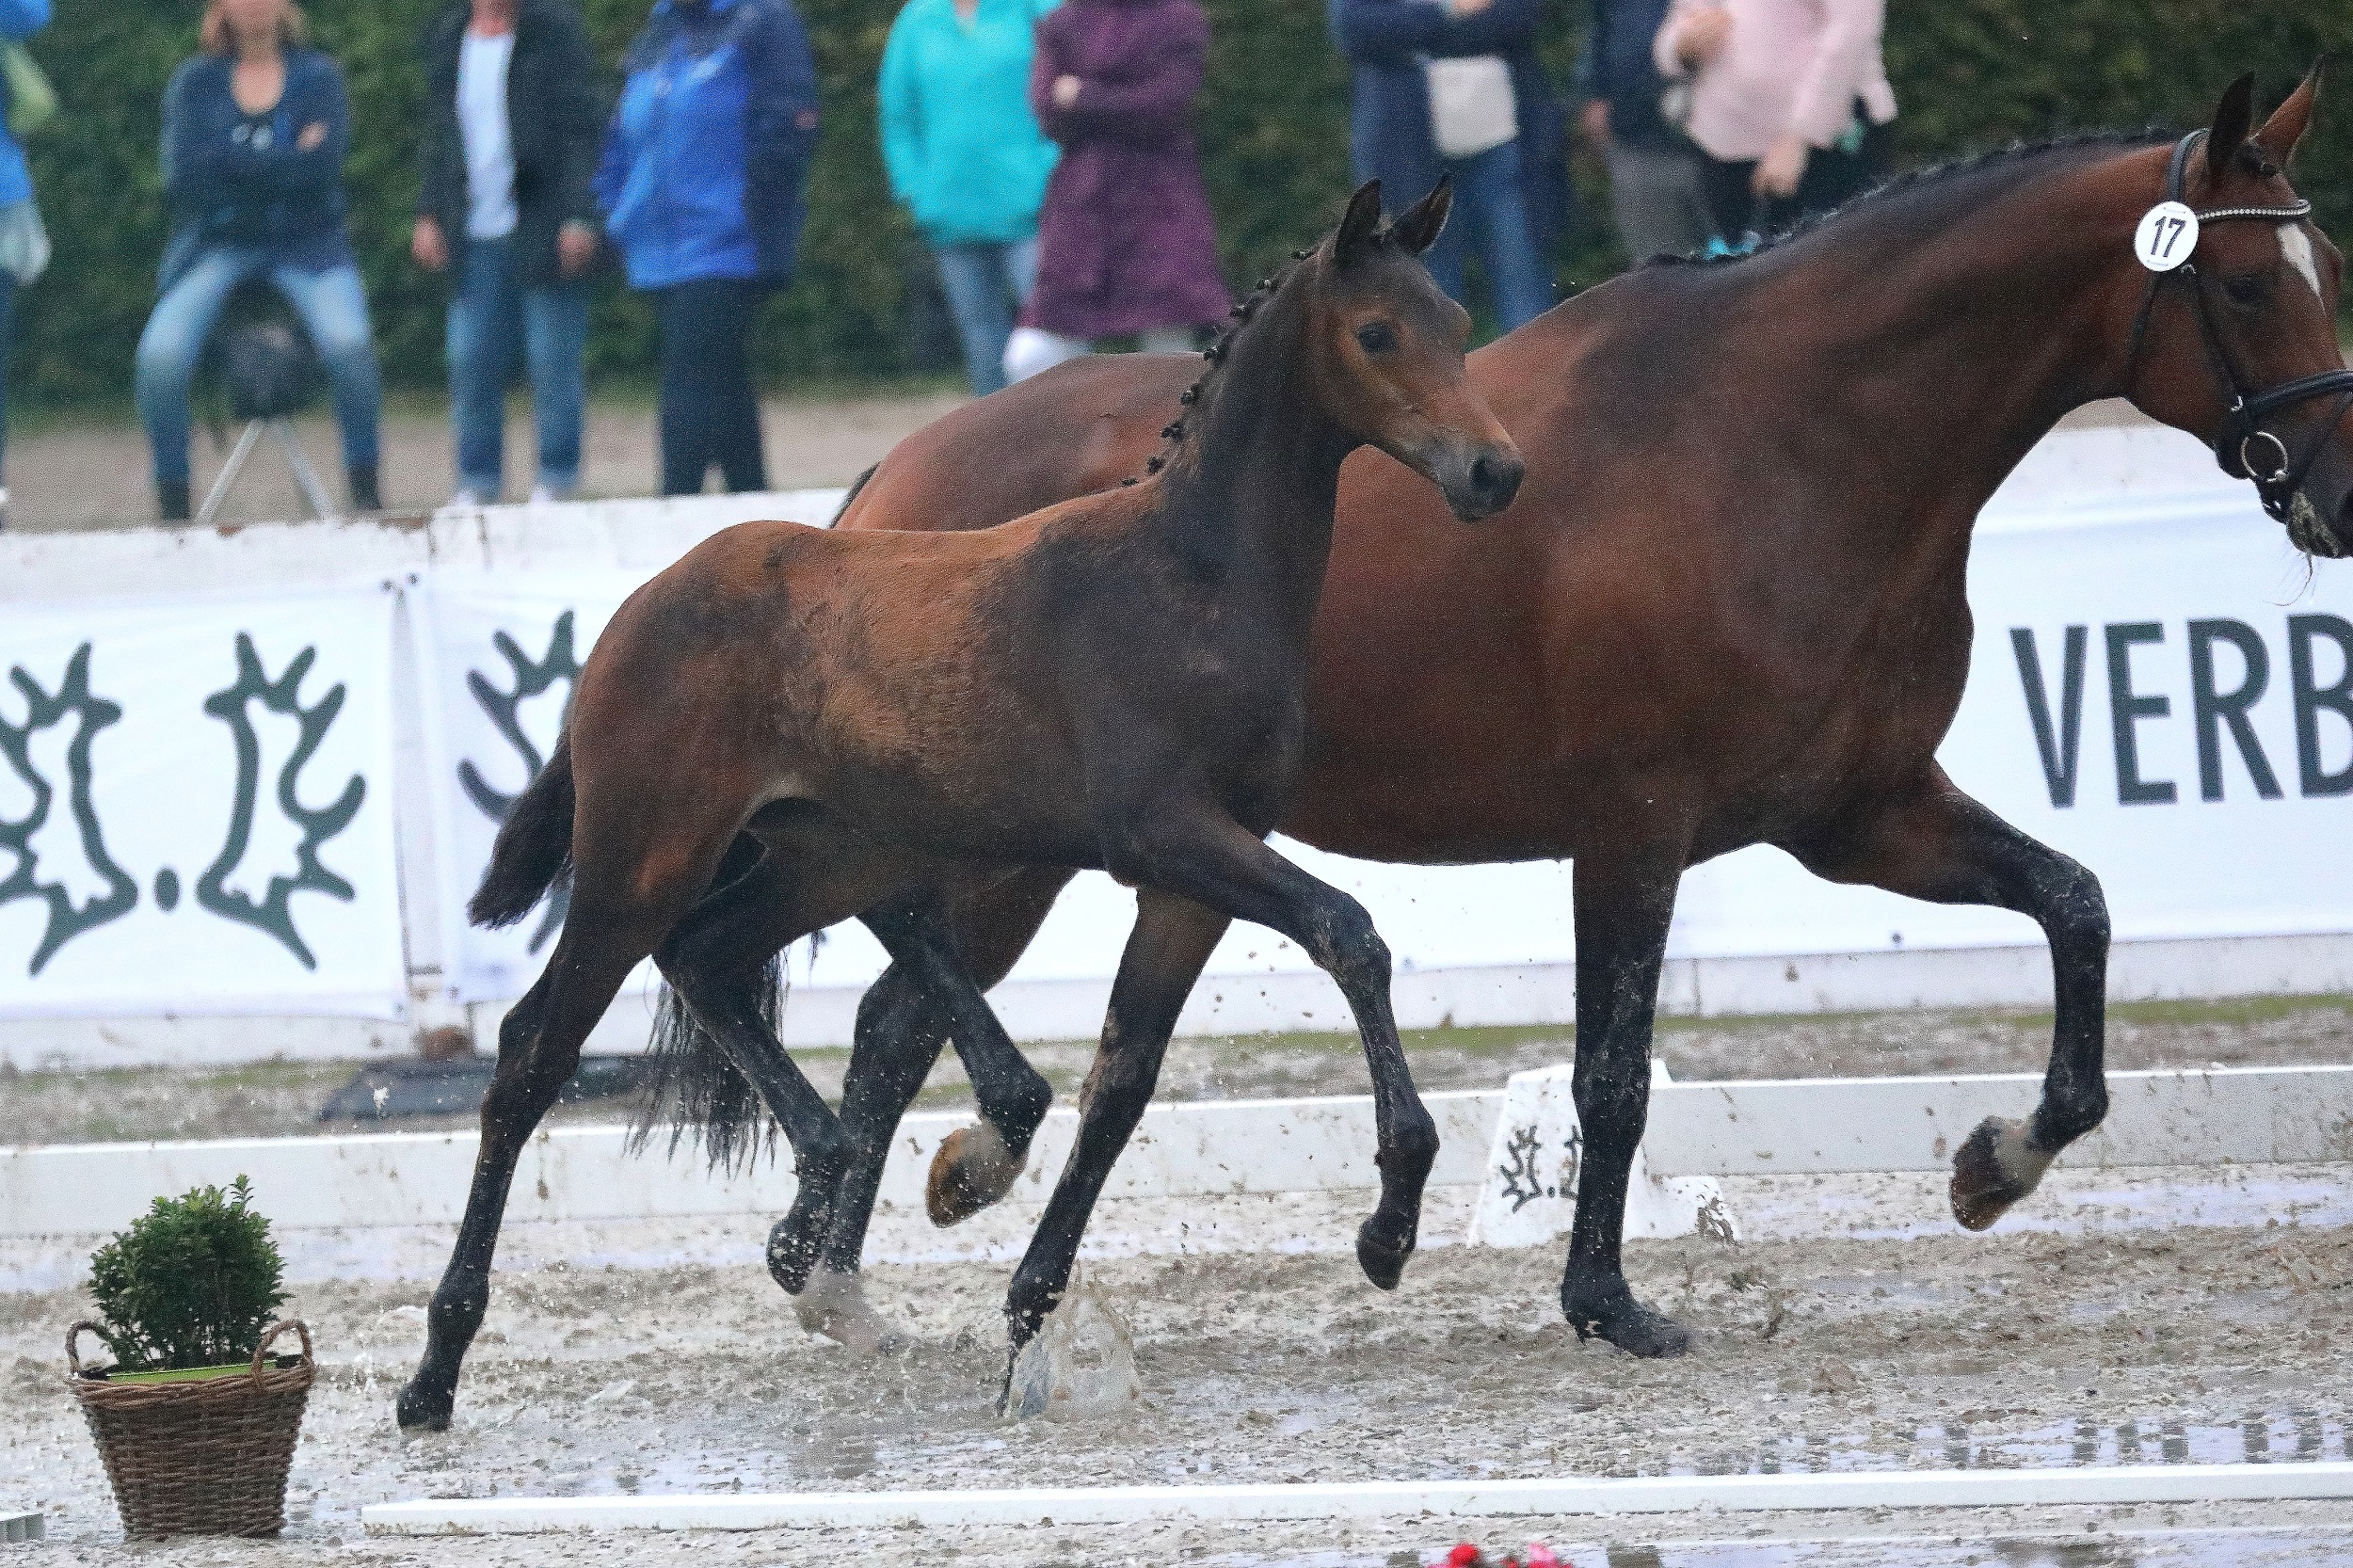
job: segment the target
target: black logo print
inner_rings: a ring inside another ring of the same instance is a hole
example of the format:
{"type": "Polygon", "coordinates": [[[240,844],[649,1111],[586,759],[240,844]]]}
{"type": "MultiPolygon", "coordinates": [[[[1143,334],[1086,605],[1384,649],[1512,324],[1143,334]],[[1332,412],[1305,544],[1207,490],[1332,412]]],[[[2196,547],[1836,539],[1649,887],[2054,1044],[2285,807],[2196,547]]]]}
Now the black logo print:
{"type": "Polygon", "coordinates": [[[67,941],[128,914],[137,902],[136,884],[109,856],[91,795],[92,741],[96,732],[120,720],[120,705],[93,695],[88,684],[92,645],[87,641],[72,655],[55,695],[47,694],[22,666],[11,669],[10,680],[26,699],[29,713],[22,728],[0,722],[0,756],[33,792],[32,811],[19,822],[0,822],[0,849],[15,854],[16,868],[0,886],[0,904],[38,897],[48,905],[45,931],[30,960],[27,973],[35,976],[67,941]],[[57,795],[56,783],[40,775],[30,753],[33,734],[72,719],[79,721],[66,752],[67,797],[87,865],[105,882],[108,889],[76,911],[68,884],[43,875],[33,839],[48,822],[57,795]]]}
{"type": "MultiPolygon", "coordinates": [[[[523,701],[545,695],[560,681],[566,685],[565,716],[568,716],[571,691],[582,669],[575,653],[575,615],[568,609],[555,621],[545,656],[535,662],[505,631],[495,632],[492,645],[510,668],[512,688],[497,689],[480,671],[470,671],[467,684],[475,700],[524,765],[526,787],[540,775],[546,761],[520,724],[520,710],[523,701]]],[[[476,808],[494,822],[504,824],[519,797],[493,788],[470,760],[459,762],[456,772],[462,789],[476,808]]],[[[548,895],[545,915],[530,939],[527,951],[536,954],[562,926],[568,909],[569,876],[559,879],[548,895]]]]}

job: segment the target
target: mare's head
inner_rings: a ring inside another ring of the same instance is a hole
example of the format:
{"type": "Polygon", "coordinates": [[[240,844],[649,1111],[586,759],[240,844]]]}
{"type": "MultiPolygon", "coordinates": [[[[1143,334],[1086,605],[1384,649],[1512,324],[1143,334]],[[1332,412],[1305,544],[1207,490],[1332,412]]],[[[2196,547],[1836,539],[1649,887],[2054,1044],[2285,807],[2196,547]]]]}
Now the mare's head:
{"type": "MultiPolygon", "coordinates": [[[[2224,470],[2255,482],[2266,506],[2298,548],[2327,558],[2353,554],[2353,376],[2346,376],[2336,328],[2343,257],[2314,223],[2286,176],[2286,167],[2311,119],[2318,84],[2317,70],[2256,129],[2251,120],[2252,77],[2243,76],[2224,93],[2209,131],[2124,166],[2148,202],[2176,200],[2200,218],[2169,256],[2160,237],[2137,241],[2136,256],[2119,258],[2135,278],[2137,305],[2120,347],[2127,395],[2150,416],[2198,435],[2213,446],[2224,470]]],[[[2144,230],[2164,220],[2153,213],[2143,218],[2144,230]]]]}
{"type": "Polygon", "coordinates": [[[1511,504],[1526,469],[1513,440],[1465,381],[1465,346],[1471,326],[1465,311],[1439,289],[1419,259],[1443,229],[1450,205],[1450,185],[1443,180],[1430,195],[1385,228],[1381,222],[1380,183],[1370,181],[1356,192],[1337,230],[1308,257],[1299,275],[1309,320],[1303,346],[1310,357],[1311,383],[1325,412],[1354,439],[1378,447],[1435,483],[1457,517],[1466,521],[1489,517],[1511,504]]]}

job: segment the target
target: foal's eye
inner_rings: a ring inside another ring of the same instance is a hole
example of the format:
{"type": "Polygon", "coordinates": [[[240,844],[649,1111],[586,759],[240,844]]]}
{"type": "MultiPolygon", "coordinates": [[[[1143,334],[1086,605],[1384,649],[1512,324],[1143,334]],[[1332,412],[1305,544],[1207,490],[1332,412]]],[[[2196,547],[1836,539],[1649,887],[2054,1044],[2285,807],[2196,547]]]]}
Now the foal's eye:
{"type": "Polygon", "coordinates": [[[1392,328],[1385,323],[1376,322],[1360,327],[1355,333],[1356,340],[1365,351],[1371,354],[1393,353],[1399,346],[1397,336],[1392,328]]]}
{"type": "Polygon", "coordinates": [[[2233,304],[2243,307],[2253,307],[2263,304],[2270,295],[2269,280],[2259,276],[2249,275],[2225,278],[2222,290],[2233,304]]]}

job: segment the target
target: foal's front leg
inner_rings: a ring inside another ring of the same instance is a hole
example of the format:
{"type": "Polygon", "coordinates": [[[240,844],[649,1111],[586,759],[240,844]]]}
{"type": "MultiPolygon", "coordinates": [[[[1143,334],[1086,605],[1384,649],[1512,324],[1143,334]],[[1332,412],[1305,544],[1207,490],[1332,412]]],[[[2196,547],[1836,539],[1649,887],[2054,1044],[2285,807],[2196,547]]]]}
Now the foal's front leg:
{"type": "Polygon", "coordinates": [[[1882,801],[1871,814],[1828,841],[1788,846],[1811,870],[1833,881],[1865,883],[1929,902],[1993,905],[2026,914],[2041,926],[2051,950],[2055,987],[2054,1040],[2040,1104],[2025,1123],[1988,1117],[1955,1155],[1949,1199],[1957,1221],[1968,1230],[1984,1230],[2034,1189],[2062,1148],[2102,1122],[2108,1108],[2104,1073],[2105,980],[2110,923],[2097,876],[2073,859],[2026,836],[1954,786],[1940,767],[1930,766],[1915,788],[1882,801]]]}
{"type": "Polygon", "coordinates": [[[1228,817],[1205,813],[1165,817],[1141,826],[1111,870],[1124,881],[1176,893],[1227,916],[1269,927],[1295,941],[1339,985],[1358,1026],[1373,1087],[1383,1197],[1358,1232],[1357,1256],[1367,1277],[1381,1289],[1395,1288],[1416,1246],[1422,1192],[1439,1145],[1435,1125],[1415,1088],[1392,1012],[1390,953],[1360,903],[1292,864],[1228,817]]]}
{"type": "Polygon", "coordinates": [[[1010,1288],[1006,1308],[1012,1350],[1016,1356],[1062,1299],[1088,1218],[1112,1166],[1148,1105],[1169,1038],[1202,968],[1230,922],[1225,917],[1178,897],[1144,888],[1138,895],[1138,917],[1114,983],[1098,1054],[1081,1094],[1080,1122],[1076,1143],[1010,1288]]]}

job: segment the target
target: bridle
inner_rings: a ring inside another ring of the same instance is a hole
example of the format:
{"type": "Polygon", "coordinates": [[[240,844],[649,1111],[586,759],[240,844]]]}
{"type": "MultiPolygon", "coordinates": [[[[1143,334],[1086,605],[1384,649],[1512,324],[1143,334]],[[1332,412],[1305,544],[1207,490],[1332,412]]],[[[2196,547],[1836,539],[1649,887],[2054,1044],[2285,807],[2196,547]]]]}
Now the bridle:
{"type": "MultiPolygon", "coordinates": [[[[2341,368],[2300,377],[2251,394],[2244,387],[2216,326],[2206,282],[2194,264],[2194,254],[2169,270],[2152,272],[2135,318],[2124,376],[2126,392],[2133,387],[2149,324],[2163,286],[2179,278],[2188,284],[2205,358],[2225,404],[2223,425],[2214,443],[2217,461],[2227,474],[2253,482],[2266,513],[2286,525],[2305,477],[2328,436],[2353,404],[2353,369],[2341,368]],[[2281,437],[2261,424],[2274,411],[2334,393],[2337,403],[2298,454],[2281,437]]],[[[2300,199],[2290,205],[2210,208],[2194,214],[2200,226],[2231,220],[2297,221],[2311,215],[2311,201],[2300,199]]],[[[2165,200],[2183,202],[2188,157],[2209,134],[2202,129],[2185,136],[2173,147],[2168,169],[2165,200]]]]}

